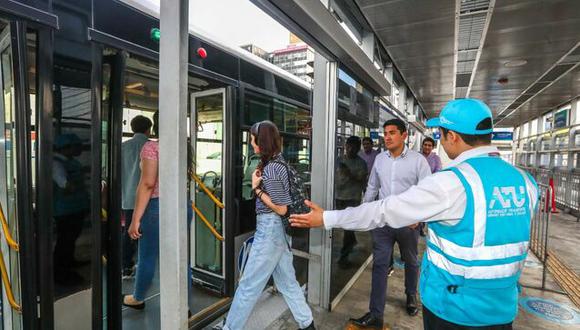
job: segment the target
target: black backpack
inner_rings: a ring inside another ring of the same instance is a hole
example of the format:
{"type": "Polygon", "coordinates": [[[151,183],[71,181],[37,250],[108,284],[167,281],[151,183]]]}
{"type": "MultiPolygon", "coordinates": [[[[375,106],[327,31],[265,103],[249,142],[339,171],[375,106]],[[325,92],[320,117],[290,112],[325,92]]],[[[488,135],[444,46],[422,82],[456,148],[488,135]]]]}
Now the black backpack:
{"type": "Polygon", "coordinates": [[[285,215],[281,216],[283,226],[286,233],[291,236],[296,236],[299,232],[305,230],[290,226],[289,218],[291,214],[302,214],[310,212],[310,208],[305,205],[304,201],[309,198],[304,182],[295,169],[284,161],[276,160],[272,160],[271,163],[278,163],[283,165],[286,167],[289,184],[289,192],[291,199],[291,203],[287,207],[287,211],[285,215]]]}

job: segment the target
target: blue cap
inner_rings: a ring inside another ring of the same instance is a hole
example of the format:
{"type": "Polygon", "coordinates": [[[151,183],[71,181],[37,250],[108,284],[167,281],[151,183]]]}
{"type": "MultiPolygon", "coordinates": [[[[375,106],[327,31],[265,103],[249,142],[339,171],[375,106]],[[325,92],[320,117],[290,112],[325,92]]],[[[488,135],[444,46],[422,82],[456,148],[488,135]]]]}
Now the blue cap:
{"type": "Polygon", "coordinates": [[[461,133],[471,135],[480,135],[493,133],[493,122],[492,113],[489,107],[483,102],[477,99],[457,99],[448,102],[442,110],[439,117],[430,119],[426,122],[427,127],[441,127],[461,133]],[[488,118],[492,121],[490,129],[477,129],[478,123],[488,118]]]}
{"type": "Polygon", "coordinates": [[[55,141],[54,142],[54,146],[58,149],[60,149],[66,146],[73,145],[78,145],[82,144],[82,140],[75,134],[73,133],[65,133],[56,137],[55,141]]]}

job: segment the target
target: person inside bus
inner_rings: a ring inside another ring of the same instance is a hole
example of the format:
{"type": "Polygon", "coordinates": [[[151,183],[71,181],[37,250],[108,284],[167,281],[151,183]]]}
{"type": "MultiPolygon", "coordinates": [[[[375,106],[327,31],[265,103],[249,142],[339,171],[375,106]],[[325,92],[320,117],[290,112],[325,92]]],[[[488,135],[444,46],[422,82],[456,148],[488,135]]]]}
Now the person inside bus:
{"type": "MultiPolygon", "coordinates": [[[[134,293],[123,297],[123,305],[136,309],[144,309],[147,292],[153,280],[159,255],[159,179],[158,175],[159,155],[159,142],[151,140],[145,143],[140,153],[141,163],[141,177],[137,188],[132,221],[128,231],[129,236],[135,240],[139,240],[138,249],[138,262],[137,266],[134,293]]],[[[153,115],[153,131],[159,138],[159,111],[153,115]]],[[[188,164],[187,171],[188,179],[193,170],[192,152],[188,149],[188,164]]],[[[186,202],[187,212],[188,230],[192,217],[191,202],[186,202]]],[[[188,264],[188,288],[191,284],[191,269],[188,264]]]]}
{"type": "Polygon", "coordinates": [[[54,201],[53,211],[56,228],[56,243],[54,249],[55,282],[62,284],[73,285],[82,283],[83,279],[74,269],[89,263],[89,261],[82,262],[75,259],[76,242],[80,235],[87,215],[90,209],[90,197],[85,185],[85,171],[81,163],[77,159],[82,152],[82,144],[80,139],[75,133],[64,133],[56,137],[54,144],[54,159],[52,172],[54,201]]]}
{"type": "MultiPolygon", "coordinates": [[[[367,168],[367,163],[358,154],[361,148],[361,139],[356,136],[351,136],[346,140],[345,147],[346,154],[338,159],[335,184],[335,203],[336,209],[340,210],[360,205],[363,196],[363,192],[366,187],[368,175],[367,168]]],[[[357,243],[357,240],[354,231],[344,230],[342,246],[338,263],[340,266],[345,268],[351,266],[348,257],[357,243]]]]}
{"type": "Polygon", "coordinates": [[[271,275],[277,288],[282,294],[301,330],[302,329],[315,329],[311,310],[306,301],[305,296],[296,278],[293,263],[293,255],[289,247],[291,243],[291,237],[286,234],[281,219],[281,215],[285,215],[291,200],[287,168],[279,162],[284,162],[281,152],[281,138],[278,129],[275,124],[269,121],[263,121],[253,125],[250,130],[251,144],[256,154],[260,154],[261,161],[252,176],[252,188],[256,196],[256,206],[257,222],[253,245],[224,325],[220,328],[234,330],[243,329],[258,299],[271,275]]]}
{"type": "Polygon", "coordinates": [[[137,242],[129,237],[128,229],[131,225],[136,191],[141,176],[140,159],[140,153],[150,134],[152,123],[150,119],[142,115],[138,115],[133,118],[130,123],[131,128],[134,134],[132,138],[122,143],[122,211],[125,222],[123,227],[122,246],[122,272],[123,278],[129,278],[134,276],[134,257],[137,246],[137,242]]]}

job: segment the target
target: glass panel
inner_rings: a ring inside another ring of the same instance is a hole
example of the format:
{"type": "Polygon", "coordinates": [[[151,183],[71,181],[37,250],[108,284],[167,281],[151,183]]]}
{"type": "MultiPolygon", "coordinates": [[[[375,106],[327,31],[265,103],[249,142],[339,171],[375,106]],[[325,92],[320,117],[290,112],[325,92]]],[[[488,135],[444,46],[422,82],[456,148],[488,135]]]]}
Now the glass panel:
{"type": "Polygon", "coordinates": [[[224,236],[222,211],[211,197],[216,197],[218,201],[222,201],[222,161],[223,139],[223,93],[195,97],[195,105],[197,124],[194,153],[195,173],[211,194],[206,193],[198,184],[195,189],[194,202],[201,215],[196,211],[194,230],[194,269],[214,275],[223,276],[223,250],[221,242],[212,232],[211,228],[215,229],[219,235],[224,236]],[[209,222],[203,221],[202,216],[209,222]]]}
{"type": "MultiPolygon", "coordinates": [[[[337,124],[336,141],[336,156],[335,187],[334,191],[335,199],[335,209],[343,209],[347,207],[360,205],[367,178],[360,180],[353,179],[347,173],[353,173],[357,171],[367,171],[366,163],[356,155],[361,147],[348,153],[351,147],[347,149],[346,140],[352,136],[364,137],[367,130],[364,126],[359,126],[345,120],[339,120],[337,124]],[[364,164],[363,168],[359,167],[360,163],[364,164]]],[[[332,261],[331,268],[330,301],[332,302],[344,288],[358,270],[365,262],[372,253],[372,244],[370,232],[357,232],[339,229],[333,229],[332,236],[332,261]]]]}
{"type": "Polygon", "coordinates": [[[192,98],[193,104],[191,118],[195,127],[195,135],[192,142],[194,146],[193,150],[194,172],[198,179],[191,182],[191,188],[194,211],[194,218],[191,231],[191,265],[193,272],[193,280],[191,308],[193,314],[199,313],[204,309],[219,302],[220,298],[224,297],[224,281],[226,277],[224,266],[225,249],[225,235],[224,210],[223,206],[224,198],[223,185],[224,181],[223,164],[224,138],[223,134],[224,122],[224,92],[215,92],[210,94],[205,93],[192,98]]]}
{"type": "Polygon", "coordinates": [[[90,203],[92,197],[90,188],[93,171],[92,166],[93,149],[91,141],[92,127],[92,114],[90,82],[91,72],[90,62],[77,62],[55,56],[55,61],[61,64],[54,66],[54,108],[53,181],[54,248],[53,254],[55,302],[54,306],[55,328],[63,328],[90,329],[92,316],[92,291],[93,287],[91,265],[93,251],[93,230],[90,203]],[[69,315],[71,310],[75,310],[75,318],[73,324],[69,315]]]}
{"type": "MultiPolygon", "coordinates": [[[[2,136],[0,140],[0,164],[1,168],[0,183],[0,202],[12,236],[18,242],[18,238],[17,199],[16,201],[18,169],[16,152],[18,147],[16,139],[16,116],[14,88],[14,78],[10,32],[10,26],[0,20],[0,50],[1,80],[2,99],[0,103],[0,117],[4,120],[0,121],[2,136]]],[[[20,303],[19,274],[18,253],[6,245],[6,240],[2,239],[1,246],[3,258],[12,281],[12,287],[16,301],[20,303]]],[[[2,301],[2,324],[17,329],[21,328],[19,314],[12,309],[7,301],[2,301]]],[[[6,237],[3,232],[1,237],[6,237]]]]}

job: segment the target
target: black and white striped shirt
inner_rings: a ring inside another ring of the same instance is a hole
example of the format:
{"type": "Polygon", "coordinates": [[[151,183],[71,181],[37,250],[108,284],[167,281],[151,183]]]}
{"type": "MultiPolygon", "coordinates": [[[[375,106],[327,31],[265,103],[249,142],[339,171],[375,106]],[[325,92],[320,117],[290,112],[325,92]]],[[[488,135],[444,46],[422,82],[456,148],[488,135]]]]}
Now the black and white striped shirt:
{"type": "MultiPolygon", "coordinates": [[[[282,164],[271,161],[273,160],[285,162],[283,156],[279,154],[266,164],[262,171],[262,182],[260,188],[264,190],[269,196],[272,202],[277,205],[288,205],[292,203],[290,191],[287,168],[282,164]]],[[[265,205],[260,198],[256,198],[256,214],[264,214],[273,212],[270,208],[265,205]]]]}

